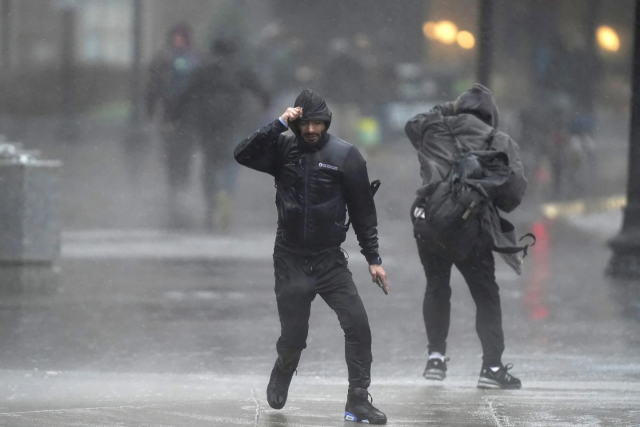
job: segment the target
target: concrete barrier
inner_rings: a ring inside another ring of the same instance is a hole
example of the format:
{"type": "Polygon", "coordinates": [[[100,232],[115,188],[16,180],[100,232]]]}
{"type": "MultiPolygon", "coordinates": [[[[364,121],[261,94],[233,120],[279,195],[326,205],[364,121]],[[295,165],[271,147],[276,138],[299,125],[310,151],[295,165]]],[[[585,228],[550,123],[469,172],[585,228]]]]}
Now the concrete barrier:
{"type": "Polygon", "coordinates": [[[52,264],[59,258],[61,225],[60,216],[60,181],[61,161],[41,160],[37,158],[38,153],[24,150],[19,144],[8,143],[0,141],[0,265],[47,264],[52,264]]]}

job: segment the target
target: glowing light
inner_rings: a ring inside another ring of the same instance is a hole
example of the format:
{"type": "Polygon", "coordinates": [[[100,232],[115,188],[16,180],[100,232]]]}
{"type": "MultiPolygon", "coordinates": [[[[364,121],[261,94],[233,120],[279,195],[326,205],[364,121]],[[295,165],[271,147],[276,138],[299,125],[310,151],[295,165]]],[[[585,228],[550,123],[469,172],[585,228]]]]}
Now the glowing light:
{"type": "Polygon", "coordinates": [[[357,47],[361,49],[366,49],[370,47],[371,43],[369,39],[366,34],[360,33],[355,36],[354,42],[357,47]]]}
{"type": "Polygon", "coordinates": [[[432,40],[436,39],[436,35],[435,31],[436,23],[431,21],[427,21],[429,22],[425,22],[422,29],[424,34],[427,38],[432,40]]]}
{"type": "Polygon", "coordinates": [[[550,219],[556,219],[559,215],[559,210],[557,206],[552,205],[548,205],[543,207],[543,211],[545,216],[550,219]]]}
{"type": "Polygon", "coordinates": [[[620,42],[619,37],[617,33],[613,28],[606,26],[601,26],[597,29],[596,36],[597,40],[600,47],[604,50],[612,52],[617,52],[620,47],[620,42]]]}
{"type": "Polygon", "coordinates": [[[435,26],[435,37],[441,42],[445,44],[452,44],[456,41],[456,37],[458,32],[458,28],[453,22],[449,21],[439,21],[435,26]]]}
{"type": "Polygon", "coordinates": [[[464,49],[472,49],[475,45],[475,38],[472,33],[471,33],[467,31],[460,31],[457,35],[456,39],[459,46],[463,48],[464,49]]]}

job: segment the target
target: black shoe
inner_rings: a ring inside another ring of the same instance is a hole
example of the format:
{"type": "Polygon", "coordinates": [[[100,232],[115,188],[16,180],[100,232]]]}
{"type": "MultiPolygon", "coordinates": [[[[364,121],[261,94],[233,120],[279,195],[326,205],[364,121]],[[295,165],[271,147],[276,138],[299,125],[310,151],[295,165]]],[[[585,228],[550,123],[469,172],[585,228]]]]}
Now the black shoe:
{"type": "Polygon", "coordinates": [[[387,423],[387,416],[372,405],[373,400],[371,397],[371,403],[369,400],[370,395],[366,389],[356,388],[349,388],[348,393],[347,402],[345,408],[345,420],[348,421],[358,422],[381,425],[387,423]]]}
{"type": "Polygon", "coordinates": [[[425,379],[433,380],[437,380],[441,381],[445,379],[446,375],[447,367],[447,363],[450,359],[446,357],[444,361],[437,358],[433,358],[428,360],[425,370],[423,374],[425,379]]]}
{"type": "Polygon", "coordinates": [[[267,389],[267,400],[270,406],[274,409],[282,409],[285,405],[287,400],[290,383],[295,370],[287,371],[282,370],[279,365],[279,359],[277,359],[271,374],[270,380],[267,389]]]}
{"type": "Polygon", "coordinates": [[[521,389],[521,381],[517,378],[509,374],[508,371],[513,367],[512,363],[505,366],[501,366],[497,372],[493,372],[489,367],[483,367],[481,371],[477,387],[485,389],[521,389]]]}

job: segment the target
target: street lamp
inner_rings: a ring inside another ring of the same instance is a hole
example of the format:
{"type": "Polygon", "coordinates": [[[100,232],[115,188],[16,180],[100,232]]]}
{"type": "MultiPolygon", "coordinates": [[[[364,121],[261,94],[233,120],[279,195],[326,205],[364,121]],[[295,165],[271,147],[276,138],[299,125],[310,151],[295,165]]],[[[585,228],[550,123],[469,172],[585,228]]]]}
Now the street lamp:
{"type": "Polygon", "coordinates": [[[475,38],[473,34],[467,31],[460,31],[457,35],[457,37],[456,37],[458,45],[464,49],[473,49],[475,45],[475,38]]]}
{"type": "Polygon", "coordinates": [[[479,16],[479,45],[478,54],[477,77],[477,81],[485,86],[490,87],[490,83],[493,59],[493,28],[494,6],[493,0],[479,0],[479,7],[480,11],[479,16]]]}
{"type": "Polygon", "coordinates": [[[142,96],[140,87],[142,82],[142,64],[141,60],[142,52],[142,4],[141,0],[133,0],[132,5],[132,14],[133,18],[132,29],[132,43],[133,47],[132,52],[131,98],[132,109],[130,118],[131,124],[134,128],[139,126],[141,118],[141,102],[142,96]]]}
{"type": "Polygon", "coordinates": [[[435,25],[434,32],[436,39],[445,44],[451,44],[455,43],[458,31],[458,27],[454,23],[450,21],[440,21],[435,25]]]}
{"type": "Polygon", "coordinates": [[[640,0],[636,0],[636,6],[634,48],[632,79],[631,119],[630,127],[629,160],[627,195],[628,204],[624,211],[624,218],[621,233],[609,242],[613,255],[609,263],[606,273],[614,278],[625,278],[640,279],[640,169],[637,165],[640,161],[640,0]]]}
{"type": "Polygon", "coordinates": [[[132,0],[131,7],[132,18],[131,39],[132,47],[131,68],[130,91],[130,108],[129,127],[124,138],[124,146],[127,153],[125,157],[125,165],[129,178],[133,184],[137,184],[140,178],[140,165],[142,162],[145,150],[144,149],[148,136],[143,121],[142,101],[143,97],[142,90],[143,75],[142,64],[142,58],[143,50],[142,46],[143,22],[143,0],[132,0]]]}
{"type": "Polygon", "coordinates": [[[430,21],[424,23],[423,28],[423,33],[427,38],[431,40],[435,40],[436,36],[435,31],[436,24],[437,23],[430,21]]]}
{"type": "Polygon", "coordinates": [[[470,31],[458,31],[458,27],[451,21],[446,20],[438,22],[428,21],[423,24],[422,30],[425,37],[431,40],[437,40],[444,44],[450,45],[456,42],[461,47],[464,49],[474,49],[476,42],[475,37],[470,31]]]}
{"type": "Polygon", "coordinates": [[[11,4],[10,0],[2,0],[0,3],[0,37],[1,41],[0,52],[0,65],[2,74],[0,78],[4,80],[9,72],[10,67],[11,51],[10,36],[11,38],[11,4]]]}
{"type": "Polygon", "coordinates": [[[600,26],[596,32],[596,36],[599,46],[604,50],[612,52],[617,52],[620,47],[620,42],[619,37],[616,31],[612,28],[608,26],[600,26]]]}
{"type": "Polygon", "coordinates": [[[64,140],[71,141],[77,139],[78,133],[75,112],[75,98],[76,62],[75,52],[76,32],[76,10],[79,6],[79,2],[75,0],[57,0],[52,4],[62,11],[62,34],[61,73],[62,101],[61,105],[62,113],[62,121],[58,136],[64,140]]]}

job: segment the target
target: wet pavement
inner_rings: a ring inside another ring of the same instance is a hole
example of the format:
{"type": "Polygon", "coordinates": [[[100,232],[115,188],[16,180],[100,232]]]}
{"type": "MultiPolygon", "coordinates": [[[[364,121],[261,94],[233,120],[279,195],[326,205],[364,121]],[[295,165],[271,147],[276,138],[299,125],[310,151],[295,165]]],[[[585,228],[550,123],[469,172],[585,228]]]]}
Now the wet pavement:
{"type": "MultiPolygon", "coordinates": [[[[240,175],[234,227],[226,233],[209,234],[198,228],[166,230],[163,225],[161,173],[153,161],[136,188],[125,184],[117,146],[109,145],[72,154],[77,158],[90,159],[98,152],[113,159],[113,171],[102,164],[100,179],[91,176],[92,164],[69,165],[67,179],[87,176],[66,194],[63,258],[54,270],[4,268],[0,277],[0,426],[235,426],[341,426],[347,386],[343,336],[335,315],[320,299],[313,304],[308,345],[292,383],[289,402],[282,411],[274,411],[266,404],[265,389],[273,362],[279,327],[273,292],[272,247],[275,218],[273,183],[250,171],[240,175]],[[109,182],[109,189],[99,188],[99,181],[109,182]]],[[[518,277],[499,261],[496,274],[501,288],[506,346],[504,362],[516,365],[512,372],[523,380],[522,391],[483,391],[475,388],[482,354],[475,330],[475,307],[461,276],[454,272],[448,377],[443,383],[426,382],[421,376],[426,360],[426,339],[421,313],[425,282],[408,223],[408,208],[418,181],[417,162],[404,146],[369,158],[370,176],[384,181],[378,197],[382,254],[390,279],[391,295],[385,296],[370,280],[352,232],[345,247],[350,255],[349,262],[370,318],[373,335],[373,381],[370,391],[378,407],[387,413],[392,426],[450,425],[471,426],[640,426],[640,284],[607,280],[603,273],[610,254],[602,239],[562,221],[545,220],[536,203],[529,202],[512,218],[521,232],[533,230],[540,240],[525,262],[524,276],[518,277]]],[[[197,190],[189,194],[186,216],[197,226],[200,208],[197,190]]]]}
{"type": "MultiPolygon", "coordinates": [[[[347,383],[341,331],[334,314],[320,300],[313,304],[309,341],[291,389],[289,404],[281,411],[270,410],[265,399],[266,382],[275,356],[274,345],[278,332],[269,254],[246,253],[246,259],[217,258],[182,259],[149,246],[146,258],[120,259],[93,251],[93,259],[70,257],[61,262],[57,289],[27,288],[20,294],[7,293],[0,303],[1,322],[0,425],[173,426],[220,425],[325,426],[340,425],[347,383]]],[[[378,406],[388,414],[391,426],[435,425],[528,426],[635,425],[640,424],[640,288],[637,283],[610,282],[601,275],[609,253],[598,240],[560,224],[536,223],[541,245],[529,257],[523,277],[517,278],[500,263],[497,275],[501,284],[507,349],[504,360],[515,364],[513,372],[524,381],[522,391],[482,391],[475,388],[480,365],[480,348],[474,329],[474,306],[461,277],[455,273],[448,378],[442,383],[430,383],[420,377],[426,360],[426,340],[420,312],[424,281],[411,241],[402,235],[402,221],[391,222],[382,233],[390,255],[387,267],[392,279],[392,294],[386,297],[367,279],[365,266],[353,248],[351,266],[372,322],[374,346],[373,384],[370,390],[378,406]]],[[[165,244],[197,238],[193,236],[173,234],[165,244]]],[[[67,248],[78,244],[78,234],[65,238],[67,248]]],[[[242,237],[228,247],[246,247],[242,237]]],[[[38,275],[22,276],[25,283],[38,275]]],[[[120,244],[115,236],[110,243],[120,244]]]]}

